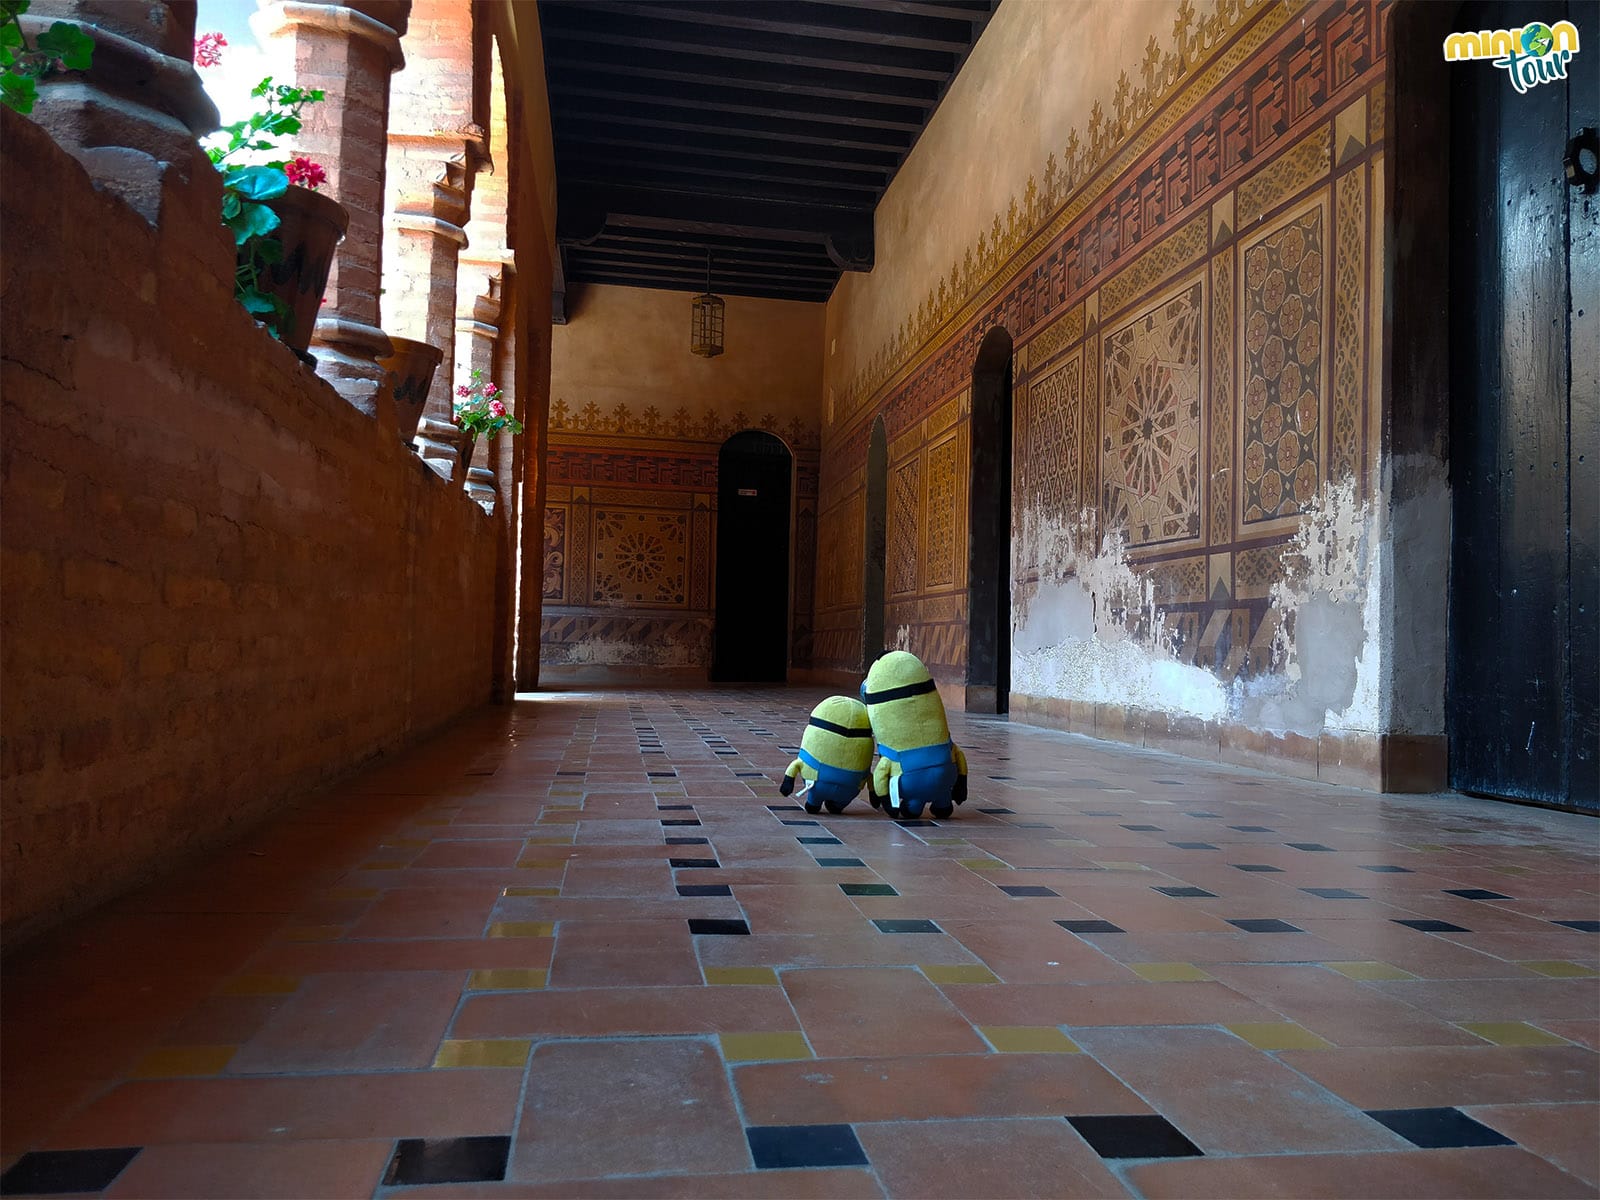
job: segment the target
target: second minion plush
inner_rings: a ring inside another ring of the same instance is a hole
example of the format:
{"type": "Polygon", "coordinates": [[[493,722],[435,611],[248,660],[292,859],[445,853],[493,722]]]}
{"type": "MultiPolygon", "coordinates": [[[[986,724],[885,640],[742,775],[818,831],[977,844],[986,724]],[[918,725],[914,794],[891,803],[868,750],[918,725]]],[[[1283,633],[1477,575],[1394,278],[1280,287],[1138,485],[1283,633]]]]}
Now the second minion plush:
{"type": "Polygon", "coordinates": [[[944,707],[927,667],[912,653],[895,650],[880,657],[872,665],[861,689],[880,757],[869,785],[872,807],[884,805],[895,819],[919,817],[926,804],[935,818],[948,818],[967,795],[967,764],[963,752],[951,741],[944,707]]]}
{"type": "Polygon", "coordinates": [[[815,814],[825,806],[830,813],[840,813],[851,803],[867,779],[871,765],[874,742],[866,707],[860,702],[848,697],[834,696],[823,700],[812,712],[801,740],[799,755],[788,767],[780,787],[781,795],[791,795],[797,776],[806,782],[801,794],[806,812],[815,814]]]}

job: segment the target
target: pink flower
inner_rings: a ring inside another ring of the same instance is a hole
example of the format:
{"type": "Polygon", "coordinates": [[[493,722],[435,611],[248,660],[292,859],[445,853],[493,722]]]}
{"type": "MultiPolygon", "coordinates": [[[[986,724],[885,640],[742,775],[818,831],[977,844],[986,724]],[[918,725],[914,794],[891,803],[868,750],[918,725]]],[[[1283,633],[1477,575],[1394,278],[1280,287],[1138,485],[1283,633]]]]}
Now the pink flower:
{"type": "Polygon", "coordinates": [[[229,45],[222,33],[214,31],[203,34],[194,40],[194,61],[196,66],[203,68],[215,67],[221,63],[220,49],[229,45]]]}
{"type": "Polygon", "coordinates": [[[456,395],[460,397],[468,397],[471,393],[471,389],[466,385],[459,385],[456,390],[456,395]]]}
{"type": "Polygon", "coordinates": [[[485,386],[484,393],[486,396],[493,397],[499,390],[496,384],[490,382],[485,386]]]}
{"type": "Polygon", "coordinates": [[[326,182],[326,172],[321,166],[305,156],[300,156],[291,160],[284,168],[291,184],[306,187],[313,190],[326,182]]]}
{"type": "Polygon", "coordinates": [[[503,403],[498,400],[492,400],[489,405],[489,411],[493,417],[502,417],[506,415],[506,409],[503,403]]]}

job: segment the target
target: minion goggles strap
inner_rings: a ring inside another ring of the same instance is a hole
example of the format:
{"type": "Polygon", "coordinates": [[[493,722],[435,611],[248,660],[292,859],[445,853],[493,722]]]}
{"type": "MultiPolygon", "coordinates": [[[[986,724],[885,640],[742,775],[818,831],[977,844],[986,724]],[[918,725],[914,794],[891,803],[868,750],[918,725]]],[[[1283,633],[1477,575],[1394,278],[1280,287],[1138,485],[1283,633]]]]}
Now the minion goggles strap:
{"type": "Polygon", "coordinates": [[[929,693],[936,691],[937,686],[932,678],[920,682],[875,692],[868,692],[864,682],[861,689],[862,701],[868,705],[880,704],[929,693]]]}
{"type": "Polygon", "coordinates": [[[809,725],[835,734],[840,736],[858,738],[871,737],[871,729],[858,729],[841,726],[818,717],[813,716],[808,721],[809,725]]]}

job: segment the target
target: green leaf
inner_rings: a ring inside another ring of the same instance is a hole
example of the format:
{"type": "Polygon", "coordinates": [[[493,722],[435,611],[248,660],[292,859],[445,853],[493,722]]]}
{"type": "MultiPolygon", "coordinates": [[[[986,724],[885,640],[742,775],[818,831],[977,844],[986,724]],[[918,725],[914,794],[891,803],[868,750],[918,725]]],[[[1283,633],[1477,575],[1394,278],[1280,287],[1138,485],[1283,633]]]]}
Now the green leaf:
{"type": "Polygon", "coordinates": [[[239,294],[238,299],[248,312],[258,316],[271,315],[276,311],[275,298],[267,295],[254,288],[245,288],[239,294]]]}
{"type": "Polygon", "coordinates": [[[224,222],[234,230],[236,245],[241,245],[252,237],[259,237],[270,233],[280,225],[280,217],[264,204],[248,202],[243,204],[239,216],[224,222]]]}
{"type": "Polygon", "coordinates": [[[260,264],[269,265],[281,262],[283,258],[283,246],[281,241],[275,238],[267,237],[259,237],[251,248],[260,264]]]}
{"type": "Polygon", "coordinates": [[[36,98],[36,85],[33,77],[9,73],[0,76],[0,103],[20,113],[27,114],[32,112],[36,98]]]}
{"type": "Polygon", "coordinates": [[[68,22],[58,21],[38,36],[38,49],[51,57],[60,59],[65,67],[75,70],[85,70],[91,66],[94,42],[79,26],[68,22]]]}
{"type": "Polygon", "coordinates": [[[24,40],[19,26],[11,20],[11,14],[0,8],[0,20],[4,20],[5,24],[0,26],[0,47],[15,48],[24,46],[24,40]]]}
{"type": "Polygon", "coordinates": [[[230,190],[225,190],[223,195],[222,216],[225,223],[239,216],[243,202],[237,192],[230,190]]]}
{"type": "Polygon", "coordinates": [[[232,169],[224,175],[224,187],[236,190],[244,199],[259,201],[270,199],[281,195],[289,188],[286,174],[280,169],[264,166],[246,166],[232,169]]]}

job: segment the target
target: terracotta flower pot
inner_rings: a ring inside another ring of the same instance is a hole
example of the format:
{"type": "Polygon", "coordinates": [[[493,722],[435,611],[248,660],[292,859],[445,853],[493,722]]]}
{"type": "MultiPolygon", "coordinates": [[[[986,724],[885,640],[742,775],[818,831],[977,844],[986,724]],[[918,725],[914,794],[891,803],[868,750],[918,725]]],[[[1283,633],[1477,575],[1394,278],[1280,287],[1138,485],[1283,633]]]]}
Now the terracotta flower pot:
{"type": "Polygon", "coordinates": [[[281,220],[276,234],[283,246],[283,259],[267,269],[262,289],[287,303],[290,314],[286,327],[280,329],[281,340],[303,358],[311,339],[333,259],[334,250],[349,225],[348,211],[330,197],[303,187],[290,186],[284,194],[266,202],[281,220]]]}
{"type": "Polygon", "coordinates": [[[384,387],[393,400],[396,419],[396,430],[401,441],[408,444],[413,443],[434,375],[442,359],[442,350],[426,343],[398,337],[390,337],[394,354],[378,361],[385,371],[384,387]]]}

